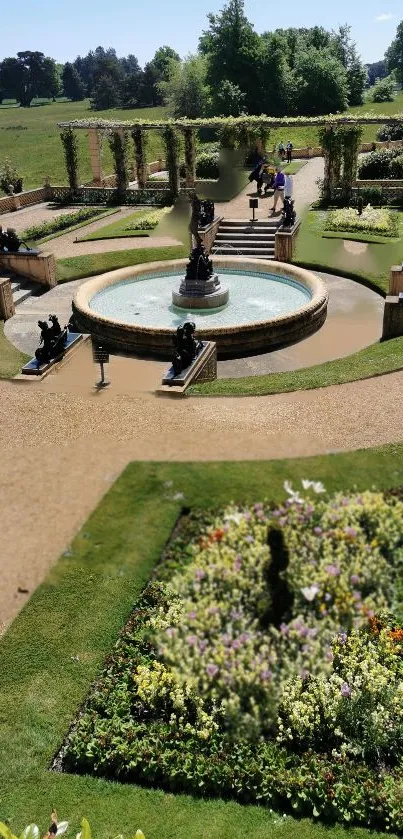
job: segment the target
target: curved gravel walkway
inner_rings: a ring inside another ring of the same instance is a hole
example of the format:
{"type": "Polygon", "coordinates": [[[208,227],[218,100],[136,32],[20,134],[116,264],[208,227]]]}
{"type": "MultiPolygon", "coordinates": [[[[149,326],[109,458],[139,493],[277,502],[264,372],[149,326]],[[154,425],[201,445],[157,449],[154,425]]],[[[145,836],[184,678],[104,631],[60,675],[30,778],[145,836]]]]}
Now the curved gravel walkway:
{"type": "Polygon", "coordinates": [[[128,462],[135,460],[216,460],[289,458],[372,446],[402,440],[403,372],[380,378],[312,391],[250,398],[168,400],[155,397],[150,393],[161,379],[161,364],[113,358],[108,371],[112,384],[109,390],[95,395],[92,387],[95,376],[88,347],[83,347],[70,364],[41,384],[0,382],[0,449],[2,453],[0,492],[2,499],[2,530],[0,620],[5,624],[15,616],[29,595],[17,591],[19,587],[32,592],[84,522],[101,497],[128,462]]]}

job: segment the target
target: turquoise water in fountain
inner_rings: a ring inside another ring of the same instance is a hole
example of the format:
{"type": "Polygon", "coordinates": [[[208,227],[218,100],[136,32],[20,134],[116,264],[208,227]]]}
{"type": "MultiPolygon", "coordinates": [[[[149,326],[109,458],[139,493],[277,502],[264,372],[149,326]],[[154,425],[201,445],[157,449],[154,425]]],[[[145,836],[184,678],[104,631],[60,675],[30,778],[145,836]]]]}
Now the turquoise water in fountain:
{"type": "Polygon", "coordinates": [[[108,287],[97,293],[90,301],[90,308],[96,313],[128,324],[149,327],[176,327],[189,318],[198,326],[206,328],[210,327],[233,326],[269,320],[279,316],[291,313],[309,303],[311,296],[310,291],[302,285],[291,279],[272,274],[222,270],[218,272],[222,286],[228,286],[230,291],[229,302],[219,309],[186,310],[172,305],[172,289],[178,289],[183,275],[176,273],[155,274],[126,280],[108,287]]]}

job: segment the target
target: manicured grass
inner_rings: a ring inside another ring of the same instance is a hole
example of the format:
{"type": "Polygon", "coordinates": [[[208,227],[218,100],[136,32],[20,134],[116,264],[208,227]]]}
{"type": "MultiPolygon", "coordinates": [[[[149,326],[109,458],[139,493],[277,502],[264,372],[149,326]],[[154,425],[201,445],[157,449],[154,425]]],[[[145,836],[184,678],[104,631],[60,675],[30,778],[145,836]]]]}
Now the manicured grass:
{"type": "MultiPolygon", "coordinates": [[[[57,102],[29,108],[8,108],[0,111],[0,162],[8,155],[24,179],[24,189],[42,186],[48,175],[52,184],[66,184],[67,180],[60,134],[57,122],[92,118],[129,120],[133,118],[147,119],[151,120],[165,118],[167,109],[161,107],[130,110],[116,109],[100,112],[94,112],[89,109],[89,100],[81,102],[57,102]]],[[[79,148],[79,174],[80,182],[90,181],[92,177],[86,130],[77,132],[79,148]]],[[[157,160],[163,153],[163,143],[161,132],[149,132],[148,160],[157,160]]],[[[102,147],[102,158],[105,175],[113,173],[112,157],[106,138],[102,147]]]]}
{"type": "Polygon", "coordinates": [[[6,338],[4,334],[4,321],[0,320],[0,378],[11,378],[20,372],[21,367],[29,360],[29,357],[15,348],[6,338]]]}
{"type": "Polygon", "coordinates": [[[390,245],[393,241],[397,242],[401,240],[398,238],[387,237],[375,234],[355,232],[350,232],[327,231],[327,230],[322,233],[322,238],[329,239],[338,239],[347,240],[365,243],[383,244],[390,245]]]}
{"type": "MultiPolygon", "coordinates": [[[[345,247],[343,239],[330,238],[327,231],[323,231],[326,212],[314,209],[306,212],[303,218],[297,241],[296,253],[294,262],[299,265],[304,265],[328,272],[361,278],[366,284],[386,294],[389,287],[390,267],[401,262],[402,258],[403,226],[403,213],[399,213],[399,239],[388,239],[387,245],[377,241],[369,242],[367,247],[364,251],[355,253],[345,247]]],[[[355,237],[355,241],[361,240],[355,237]]]]}
{"type": "Polygon", "coordinates": [[[151,215],[157,208],[152,207],[139,210],[131,215],[123,218],[119,217],[115,221],[80,239],[79,241],[104,240],[104,239],[134,237],[143,236],[148,237],[151,230],[139,230],[129,226],[142,219],[147,216],[151,215]]]}
{"type": "Polygon", "coordinates": [[[294,371],[246,377],[221,379],[211,382],[191,386],[187,392],[190,396],[196,394],[216,396],[263,395],[277,393],[312,389],[359,380],[388,373],[403,368],[403,336],[381,343],[377,343],[349,356],[306,368],[294,371]]]}
{"type": "MultiPolygon", "coordinates": [[[[4,757],[0,764],[0,820],[11,819],[11,826],[16,833],[33,820],[46,828],[51,805],[56,805],[60,818],[70,820],[69,837],[77,832],[82,815],[89,817],[95,839],[107,839],[121,832],[128,837],[140,826],[148,839],[231,839],[247,835],[251,839],[290,839],[298,833],[299,839],[345,839],[347,832],[340,826],[329,828],[309,820],[282,819],[263,808],[213,800],[202,800],[81,776],[51,773],[48,768],[69,726],[158,559],[180,512],[180,504],[171,498],[178,490],[185,494],[184,504],[194,507],[217,507],[229,501],[253,503],[264,498],[278,502],[284,499],[283,480],[320,479],[329,491],[397,486],[403,483],[403,445],[394,445],[379,449],[298,460],[242,463],[183,464],[133,463],[107,494],[66,553],[59,560],[0,642],[0,670],[3,676],[0,697],[0,751],[4,757]]],[[[370,837],[366,830],[353,829],[355,839],[370,837]]]]}
{"type": "Polygon", "coordinates": [[[183,258],[188,256],[188,248],[182,245],[157,248],[144,248],[85,255],[61,259],[57,261],[57,281],[60,283],[104,273],[115,269],[149,262],[183,258]]]}
{"type": "Polygon", "coordinates": [[[283,171],[290,175],[293,175],[300,171],[307,163],[307,160],[294,160],[288,164],[284,164],[282,167],[283,171]]]}
{"type": "MultiPolygon", "coordinates": [[[[115,214],[118,210],[114,209],[104,210],[100,208],[99,212],[91,218],[81,222],[56,231],[43,237],[37,239],[33,239],[29,237],[26,237],[25,241],[30,244],[42,244],[59,237],[67,233],[69,233],[98,221],[105,217],[115,214]]],[[[22,238],[24,238],[24,233],[22,233],[22,238]]]]}

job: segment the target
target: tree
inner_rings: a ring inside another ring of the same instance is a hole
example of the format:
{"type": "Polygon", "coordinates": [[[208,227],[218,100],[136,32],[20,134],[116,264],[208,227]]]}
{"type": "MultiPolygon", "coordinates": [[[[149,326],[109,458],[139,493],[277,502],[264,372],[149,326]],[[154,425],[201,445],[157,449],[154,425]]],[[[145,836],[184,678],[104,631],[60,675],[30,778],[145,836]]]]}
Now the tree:
{"type": "Polygon", "coordinates": [[[223,116],[232,116],[236,117],[245,112],[245,100],[246,96],[239,87],[228,80],[224,80],[214,93],[214,113],[223,116]]]}
{"type": "Polygon", "coordinates": [[[119,106],[120,102],[120,94],[118,86],[110,76],[106,75],[100,77],[94,85],[91,103],[91,110],[107,110],[119,106]]]}
{"type": "Polygon", "coordinates": [[[347,103],[348,90],[347,73],[340,61],[336,58],[329,48],[320,51],[312,47],[298,54],[295,70],[297,86],[298,113],[310,115],[315,115],[333,113],[345,110],[347,103]]]}
{"type": "Polygon", "coordinates": [[[263,49],[261,59],[260,82],[260,91],[261,111],[269,115],[282,115],[293,113],[295,109],[295,81],[292,71],[287,62],[286,38],[277,31],[273,33],[267,33],[263,40],[263,49]]]}
{"type": "Polygon", "coordinates": [[[386,52],[385,57],[387,63],[388,73],[395,71],[396,79],[399,84],[403,85],[403,20],[398,24],[396,36],[389,48],[386,52]]]}
{"type": "Polygon", "coordinates": [[[73,63],[67,62],[64,66],[62,73],[63,94],[74,102],[83,100],[85,95],[84,85],[73,63]]]}
{"type": "Polygon", "coordinates": [[[55,61],[40,52],[25,51],[17,53],[17,58],[5,58],[0,65],[0,86],[10,97],[14,98],[24,107],[29,107],[33,98],[40,96],[55,96],[59,89],[59,81],[55,61]]]}
{"type": "Polygon", "coordinates": [[[367,84],[370,88],[375,84],[376,80],[384,78],[388,75],[387,68],[385,59],[380,61],[376,62],[365,65],[367,72],[367,84]]]}
{"type": "Polygon", "coordinates": [[[161,46],[156,52],[152,60],[152,64],[153,64],[157,73],[159,82],[160,81],[168,80],[170,74],[171,62],[180,62],[180,56],[170,46],[161,46]]]}
{"type": "Polygon", "coordinates": [[[330,44],[333,51],[336,56],[340,61],[347,72],[348,98],[348,104],[351,106],[362,104],[363,100],[363,93],[367,78],[366,70],[357,52],[356,45],[351,39],[351,27],[347,24],[340,26],[337,32],[332,32],[330,44]]]}
{"type": "Polygon", "coordinates": [[[141,103],[147,106],[155,106],[162,103],[162,94],[158,86],[159,80],[158,72],[153,62],[149,62],[145,65],[142,79],[141,96],[141,103]]]}
{"type": "Polygon", "coordinates": [[[393,101],[395,97],[395,80],[394,76],[389,76],[383,79],[378,79],[375,84],[370,90],[368,94],[369,97],[372,102],[384,102],[393,101]]]}
{"type": "Polygon", "coordinates": [[[182,62],[172,62],[169,81],[159,83],[161,92],[172,112],[174,117],[186,116],[191,119],[203,116],[208,112],[210,102],[209,91],[206,81],[206,61],[203,56],[190,55],[182,62]]]}
{"type": "Polygon", "coordinates": [[[230,0],[219,15],[209,14],[208,18],[210,26],[202,35],[199,42],[199,51],[207,57],[207,80],[212,90],[226,80],[238,86],[240,90],[246,94],[246,102],[250,113],[261,113],[261,108],[259,84],[259,72],[262,47],[261,40],[244,14],[244,0],[230,0]]]}

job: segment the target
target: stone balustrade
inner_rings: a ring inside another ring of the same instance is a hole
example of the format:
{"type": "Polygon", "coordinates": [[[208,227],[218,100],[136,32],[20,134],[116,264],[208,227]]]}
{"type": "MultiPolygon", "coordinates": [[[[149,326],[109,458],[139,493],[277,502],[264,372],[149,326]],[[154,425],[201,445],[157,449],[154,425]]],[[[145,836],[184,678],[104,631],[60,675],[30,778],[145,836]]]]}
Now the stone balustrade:
{"type": "Polygon", "coordinates": [[[275,234],[275,260],[281,262],[292,262],[294,256],[296,240],[301,222],[298,218],[291,228],[287,228],[279,227],[275,234]]]}
{"type": "Polygon", "coordinates": [[[41,284],[49,288],[53,287],[57,284],[56,275],[56,264],[54,255],[51,253],[31,253],[28,251],[21,251],[13,253],[0,252],[0,268],[23,277],[41,284]]]}

